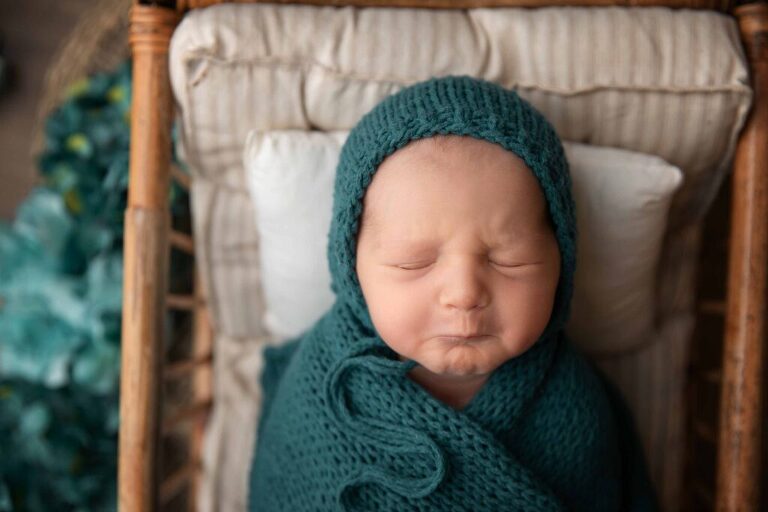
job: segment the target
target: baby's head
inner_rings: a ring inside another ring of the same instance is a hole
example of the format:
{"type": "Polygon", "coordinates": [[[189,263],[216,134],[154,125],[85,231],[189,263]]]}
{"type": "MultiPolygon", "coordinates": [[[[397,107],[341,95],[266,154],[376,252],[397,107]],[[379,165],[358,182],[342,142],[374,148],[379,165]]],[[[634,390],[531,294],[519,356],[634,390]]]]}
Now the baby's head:
{"type": "Polygon", "coordinates": [[[336,177],[333,214],[328,247],[333,289],[338,299],[349,304],[356,317],[403,359],[412,359],[431,372],[459,376],[488,375],[507,360],[521,355],[539,341],[562,329],[568,317],[575,263],[575,221],[568,167],[559,138],[543,116],[514,92],[489,82],[468,77],[443,77],[415,84],[383,100],[356,125],[343,146],[336,177]]]}
{"type": "Polygon", "coordinates": [[[464,376],[488,374],[509,359],[524,353],[539,338],[550,318],[560,273],[560,252],[550,223],[546,201],[536,178],[520,158],[496,144],[465,136],[447,135],[416,140],[388,157],[379,167],[364,197],[364,212],[356,250],[356,272],[375,327],[385,343],[404,358],[413,359],[431,372],[464,376]]]}

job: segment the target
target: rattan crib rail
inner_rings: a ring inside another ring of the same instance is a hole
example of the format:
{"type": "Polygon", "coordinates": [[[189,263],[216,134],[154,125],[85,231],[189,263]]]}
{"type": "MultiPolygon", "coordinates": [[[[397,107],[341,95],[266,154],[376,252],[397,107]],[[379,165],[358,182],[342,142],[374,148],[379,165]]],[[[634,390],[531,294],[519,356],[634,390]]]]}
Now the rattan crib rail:
{"type": "MultiPolygon", "coordinates": [[[[171,227],[167,202],[169,182],[173,178],[188,188],[189,178],[171,167],[171,130],[173,107],[168,68],[168,47],[174,28],[187,10],[225,2],[214,0],[167,1],[134,2],[131,14],[130,42],[133,56],[133,95],[131,130],[129,200],[125,214],[124,281],[119,458],[119,511],[132,512],[165,509],[175,495],[187,493],[186,506],[193,511],[200,478],[200,453],[205,422],[212,403],[212,343],[205,298],[199,285],[187,295],[167,292],[169,254],[172,250],[194,255],[192,235],[171,227]],[[163,358],[166,313],[168,309],[186,313],[192,318],[191,348],[187,357],[169,364],[163,358]],[[161,477],[158,464],[160,439],[180,424],[186,424],[189,457],[185,465],[161,477]],[[190,402],[170,411],[162,399],[165,383],[182,378],[190,380],[190,402]]],[[[299,2],[275,1],[271,3],[440,8],[579,6],[661,6],[717,10],[736,17],[749,64],[754,94],[752,110],[738,141],[733,167],[726,298],[700,305],[700,310],[724,316],[723,372],[710,377],[720,386],[720,419],[716,429],[693,425],[716,445],[718,454],[716,488],[710,495],[710,507],[722,511],[756,511],[760,502],[766,306],[766,279],[768,271],[768,146],[766,137],[768,125],[768,5],[762,2],[737,6],[730,0],[577,0],[554,2],[543,0],[309,0],[299,2]]]]}

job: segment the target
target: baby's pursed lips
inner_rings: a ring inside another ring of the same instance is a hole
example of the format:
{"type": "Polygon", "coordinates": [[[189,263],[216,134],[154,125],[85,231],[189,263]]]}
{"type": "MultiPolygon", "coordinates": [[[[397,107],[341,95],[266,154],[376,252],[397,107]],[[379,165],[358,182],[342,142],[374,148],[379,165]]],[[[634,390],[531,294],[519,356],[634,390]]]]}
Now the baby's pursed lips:
{"type": "Polygon", "coordinates": [[[480,333],[473,333],[469,334],[442,334],[435,337],[448,340],[453,340],[470,341],[475,339],[479,339],[484,337],[487,335],[480,333]]]}

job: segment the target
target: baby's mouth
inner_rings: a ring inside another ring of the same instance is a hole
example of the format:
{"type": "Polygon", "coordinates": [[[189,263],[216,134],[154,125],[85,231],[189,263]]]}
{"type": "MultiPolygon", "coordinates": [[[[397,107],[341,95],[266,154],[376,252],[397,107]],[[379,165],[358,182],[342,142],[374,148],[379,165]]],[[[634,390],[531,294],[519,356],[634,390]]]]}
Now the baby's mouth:
{"type": "Polygon", "coordinates": [[[483,340],[488,336],[481,334],[476,334],[467,336],[459,335],[455,335],[449,334],[447,335],[440,335],[435,338],[441,341],[455,343],[475,343],[483,340]]]}

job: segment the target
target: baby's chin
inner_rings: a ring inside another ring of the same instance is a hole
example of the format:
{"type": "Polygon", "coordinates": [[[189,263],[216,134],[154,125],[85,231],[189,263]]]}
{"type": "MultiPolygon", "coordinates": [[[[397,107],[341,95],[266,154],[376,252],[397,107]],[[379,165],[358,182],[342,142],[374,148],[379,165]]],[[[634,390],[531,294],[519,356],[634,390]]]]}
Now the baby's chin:
{"type": "Polygon", "coordinates": [[[491,374],[503,361],[497,361],[485,350],[469,345],[455,345],[444,350],[437,354],[432,353],[426,356],[423,361],[418,361],[422,366],[433,373],[441,375],[459,377],[471,377],[491,374]]]}

